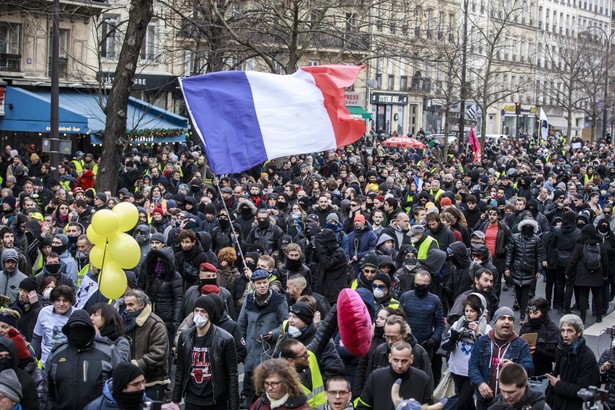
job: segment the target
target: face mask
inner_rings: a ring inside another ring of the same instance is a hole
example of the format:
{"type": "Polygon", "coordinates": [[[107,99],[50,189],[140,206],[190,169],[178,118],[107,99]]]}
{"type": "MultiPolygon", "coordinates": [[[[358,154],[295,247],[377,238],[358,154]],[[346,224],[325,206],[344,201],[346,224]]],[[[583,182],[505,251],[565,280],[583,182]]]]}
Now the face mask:
{"type": "Polygon", "coordinates": [[[195,314],[193,318],[193,321],[197,328],[202,328],[207,325],[207,324],[209,320],[208,318],[199,314],[195,314]]]}
{"type": "Polygon", "coordinates": [[[269,224],[269,220],[265,220],[263,221],[259,220],[258,222],[258,226],[260,229],[264,229],[268,228],[269,224]]]}
{"type": "Polygon", "coordinates": [[[294,271],[298,270],[302,265],[302,263],[301,259],[288,259],[286,263],[286,266],[289,270],[294,271]]]}
{"type": "Polygon", "coordinates": [[[603,196],[607,195],[607,191],[606,190],[602,190],[601,189],[600,194],[603,196]]]}
{"type": "Polygon", "coordinates": [[[147,241],[147,237],[141,234],[137,234],[135,237],[136,240],[139,245],[144,245],[147,241]]]}
{"type": "Polygon", "coordinates": [[[415,284],[414,286],[416,294],[420,297],[423,296],[425,296],[428,292],[429,285],[419,285],[415,284]]]}
{"type": "Polygon", "coordinates": [[[411,238],[411,243],[413,244],[417,242],[418,242],[418,237],[414,236],[412,237],[411,238]]]}
{"type": "Polygon", "coordinates": [[[199,192],[200,191],[200,187],[198,186],[191,186],[191,191],[195,193],[199,192]]]}
{"type": "Polygon", "coordinates": [[[384,334],[384,326],[380,327],[376,326],[374,330],[374,336],[377,338],[383,338],[384,334]]]}
{"type": "Polygon", "coordinates": [[[11,358],[5,357],[7,358],[4,358],[0,359],[0,372],[11,368],[11,358]]]}
{"type": "Polygon", "coordinates": [[[529,225],[526,225],[522,227],[522,233],[525,235],[529,235],[533,234],[533,227],[529,225]]]}
{"type": "Polygon", "coordinates": [[[43,293],[43,297],[48,300],[50,299],[50,294],[53,288],[49,288],[45,289],[43,293]]]}
{"type": "Polygon", "coordinates": [[[71,327],[69,332],[68,339],[69,343],[79,348],[87,346],[93,338],[93,329],[86,326],[78,325],[80,326],[75,326],[71,327]]]}
{"type": "Polygon", "coordinates": [[[385,296],[384,291],[378,288],[377,288],[373,290],[373,294],[375,299],[380,299],[384,297],[385,296]]]}
{"type": "Polygon", "coordinates": [[[78,238],[78,236],[67,236],[68,240],[68,242],[72,244],[77,242],[78,238]]]}
{"type": "Polygon", "coordinates": [[[242,207],[241,209],[241,213],[242,215],[247,217],[251,215],[252,214],[252,210],[248,207],[242,207]]]}
{"type": "Polygon", "coordinates": [[[76,254],[75,258],[79,260],[87,260],[90,254],[78,251],[76,254]]]}
{"type": "Polygon", "coordinates": [[[279,210],[283,210],[287,209],[288,205],[288,203],[284,202],[279,202],[277,203],[277,207],[279,210]]]}
{"type": "Polygon", "coordinates": [[[473,261],[477,264],[482,264],[482,259],[478,258],[474,258],[473,261]]]}
{"type": "Polygon", "coordinates": [[[53,275],[57,274],[60,270],[61,266],[61,264],[45,264],[45,267],[46,271],[53,275]]]}
{"type": "Polygon", "coordinates": [[[300,329],[295,326],[290,325],[288,329],[288,333],[291,338],[296,338],[300,336],[302,332],[301,331],[300,329]]]}
{"type": "Polygon", "coordinates": [[[330,223],[326,223],[325,225],[325,229],[327,229],[335,231],[337,228],[337,224],[330,223]]]}
{"type": "Polygon", "coordinates": [[[128,392],[113,392],[112,395],[118,404],[118,408],[130,410],[134,409],[136,410],[142,408],[141,404],[142,404],[144,399],[145,393],[141,390],[142,391],[128,392]]]}
{"type": "Polygon", "coordinates": [[[251,271],[255,271],[256,269],[256,263],[254,262],[247,262],[247,260],[245,263],[247,268],[248,267],[251,271]]]}
{"type": "Polygon", "coordinates": [[[230,228],[230,222],[228,220],[224,219],[220,219],[219,222],[220,227],[224,230],[228,230],[226,229],[230,228]]]}
{"type": "Polygon", "coordinates": [[[59,255],[61,255],[66,251],[67,247],[66,245],[62,245],[60,246],[52,246],[52,251],[58,254],[59,255]]]}
{"type": "Polygon", "coordinates": [[[207,285],[217,285],[217,278],[209,278],[205,279],[199,279],[200,287],[207,285]]]}

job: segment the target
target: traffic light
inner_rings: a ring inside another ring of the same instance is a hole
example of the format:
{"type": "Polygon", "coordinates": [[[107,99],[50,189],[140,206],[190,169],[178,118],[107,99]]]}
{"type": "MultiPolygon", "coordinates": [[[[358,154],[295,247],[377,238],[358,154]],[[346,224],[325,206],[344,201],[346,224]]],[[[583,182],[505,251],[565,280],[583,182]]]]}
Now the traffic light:
{"type": "Polygon", "coordinates": [[[515,102],[515,113],[516,115],[520,115],[521,113],[521,103],[519,102],[515,102]]]}

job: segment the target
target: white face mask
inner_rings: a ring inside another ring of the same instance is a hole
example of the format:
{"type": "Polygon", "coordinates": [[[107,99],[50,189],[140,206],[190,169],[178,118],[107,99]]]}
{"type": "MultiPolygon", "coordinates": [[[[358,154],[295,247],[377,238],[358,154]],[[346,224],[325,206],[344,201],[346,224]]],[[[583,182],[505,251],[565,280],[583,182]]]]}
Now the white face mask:
{"type": "Polygon", "coordinates": [[[45,289],[43,293],[43,297],[48,300],[50,299],[50,294],[53,289],[54,288],[48,288],[46,289],[45,289]]]}
{"type": "Polygon", "coordinates": [[[207,325],[207,324],[209,320],[208,318],[199,314],[195,314],[193,318],[193,321],[197,328],[202,328],[207,325]]]}
{"type": "Polygon", "coordinates": [[[411,243],[413,244],[417,242],[418,242],[418,240],[419,238],[415,236],[414,236],[412,237],[411,238],[411,243]]]}
{"type": "Polygon", "coordinates": [[[482,264],[482,259],[478,258],[474,258],[473,261],[478,264],[482,264]]]}
{"type": "Polygon", "coordinates": [[[373,290],[373,294],[375,299],[381,299],[385,295],[383,290],[377,288],[373,290]]]}
{"type": "Polygon", "coordinates": [[[290,325],[288,329],[288,333],[290,337],[295,338],[300,336],[301,335],[301,331],[298,327],[290,325]]]}

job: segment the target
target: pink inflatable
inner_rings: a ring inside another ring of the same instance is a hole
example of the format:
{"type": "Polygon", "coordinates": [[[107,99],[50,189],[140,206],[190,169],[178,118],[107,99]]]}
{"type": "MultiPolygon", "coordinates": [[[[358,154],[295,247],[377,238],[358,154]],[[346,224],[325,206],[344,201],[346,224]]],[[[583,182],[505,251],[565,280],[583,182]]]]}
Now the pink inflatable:
{"type": "Polygon", "coordinates": [[[371,342],[372,334],[372,325],[369,312],[362,299],[356,291],[346,288],[341,291],[337,300],[337,313],[338,325],[342,344],[351,353],[357,356],[362,356],[368,353],[371,342]]]}

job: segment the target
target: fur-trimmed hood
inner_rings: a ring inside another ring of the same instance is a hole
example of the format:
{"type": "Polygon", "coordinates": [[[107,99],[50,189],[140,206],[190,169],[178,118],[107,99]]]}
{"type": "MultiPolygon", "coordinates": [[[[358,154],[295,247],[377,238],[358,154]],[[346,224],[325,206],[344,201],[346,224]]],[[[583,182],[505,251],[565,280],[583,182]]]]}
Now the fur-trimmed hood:
{"type": "Polygon", "coordinates": [[[533,233],[536,234],[539,232],[539,226],[537,221],[532,218],[528,218],[523,220],[518,224],[517,228],[520,233],[523,229],[523,227],[528,225],[533,227],[533,233]]]}

